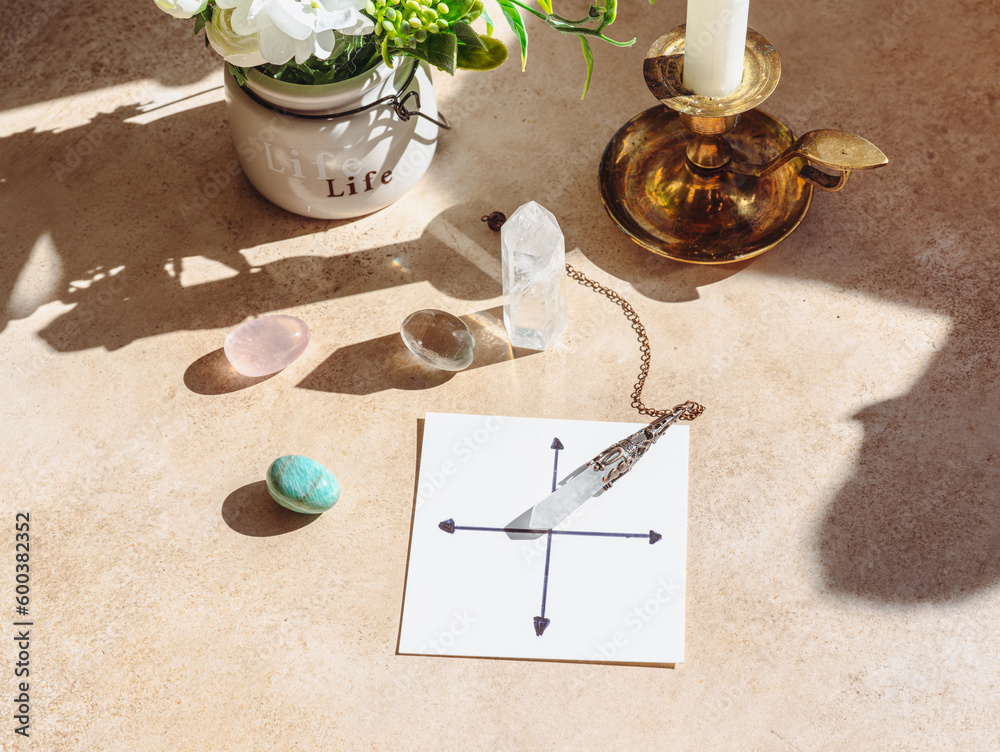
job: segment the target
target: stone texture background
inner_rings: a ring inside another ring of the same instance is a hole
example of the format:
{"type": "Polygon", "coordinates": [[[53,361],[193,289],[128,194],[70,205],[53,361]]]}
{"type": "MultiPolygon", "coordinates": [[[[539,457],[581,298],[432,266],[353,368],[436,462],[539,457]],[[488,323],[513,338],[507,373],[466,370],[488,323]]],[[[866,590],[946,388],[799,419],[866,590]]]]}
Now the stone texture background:
{"type": "MultiPolygon", "coordinates": [[[[641,81],[641,60],[652,39],[685,19],[682,0],[624,3],[615,33],[640,40],[629,50],[598,47],[592,92],[580,103],[583,69],[577,43],[532,25],[528,70],[437,77],[441,107],[455,124],[418,191],[378,215],[339,224],[306,220],[271,207],[236,173],[215,57],[150,3],[79,2],[5,3],[0,11],[0,313],[3,507],[13,550],[13,513],[30,508],[33,526],[32,748],[42,750],[733,750],[985,750],[1000,747],[997,695],[1000,557],[997,239],[996,124],[1000,115],[1000,10],[975,0],[754,0],[750,21],[781,53],[785,76],[766,107],[798,131],[824,127],[856,131],[881,146],[893,162],[878,173],[857,176],[842,195],[819,194],[803,226],[782,245],[752,263],[726,268],[687,267],[650,256],[621,236],[601,209],[595,177],[600,153],[619,124],[654,103],[641,81]],[[420,307],[481,314],[485,329],[499,330],[500,284],[473,262],[500,250],[479,216],[538,199],[563,222],[573,264],[631,299],[649,330],[655,356],[647,400],[666,406],[693,397],[710,409],[692,428],[687,663],[668,669],[395,656],[420,421],[428,410],[633,421],[628,399],[639,356],[627,324],[613,305],[579,286],[570,286],[571,327],[553,350],[511,360],[494,354],[454,377],[428,375],[406,364],[396,332],[401,319],[420,307]],[[305,356],[280,375],[250,384],[227,374],[220,350],[225,332],[248,317],[276,310],[306,318],[315,337],[305,356]],[[308,524],[269,503],[261,481],[271,459],[294,451],[322,460],[337,473],[345,493],[337,508],[308,524]],[[202,212],[182,218],[179,206],[209,195],[202,212]]],[[[0,594],[13,613],[13,565],[8,558],[0,594]]],[[[6,729],[0,749],[29,747],[6,729]]]]}

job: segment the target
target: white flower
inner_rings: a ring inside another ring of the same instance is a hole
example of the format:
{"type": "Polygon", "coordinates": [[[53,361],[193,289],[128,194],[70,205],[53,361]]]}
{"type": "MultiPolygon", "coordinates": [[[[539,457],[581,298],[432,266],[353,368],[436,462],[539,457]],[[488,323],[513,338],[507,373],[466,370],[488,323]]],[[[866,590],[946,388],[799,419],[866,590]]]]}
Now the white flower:
{"type": "Polygon", "coordinates": [[[336,31],[343,35],[362,35],[371,33],[374,29],[373,22],[359,11],[365,7],[366,0],[217,0],[218,8],[233,8],[231,24],[235,33],[246,36],[258,34],[260,52],[266,61],[273,64],[284,64],[293,58],[300,65],[314,55],[321,59],[328,59],[336,47],[336,31]]]}
{"type": "Polygon", "coordinates": [[[216,7],[213,12],[211,23],[207,24],[205,28],[208,39],[214,50],[228,62],[239,67],[249,68],[261,65],[267,62],[261,54],[257,34],[243,35],[236,33],[233,28],[231,19],[234,10],[216,7]]]}
{"type": "Polygon", "coordinates": [[[208,4],[208,0],[154,0],[160,8],[175,18],[186,19],[191,18],[195,15],[204,11],[208,4]]]}

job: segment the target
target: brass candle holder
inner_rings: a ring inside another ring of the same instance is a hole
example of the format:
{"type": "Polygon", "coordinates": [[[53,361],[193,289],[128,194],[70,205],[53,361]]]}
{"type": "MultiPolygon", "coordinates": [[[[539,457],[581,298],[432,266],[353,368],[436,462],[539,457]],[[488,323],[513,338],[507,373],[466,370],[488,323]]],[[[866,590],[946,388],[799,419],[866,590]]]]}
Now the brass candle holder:
{"type": "Polygon", "coordinates": [[[885,166],[889,161],[877,147],[859,136],[839,131],[816,130],[796,139],[789,128],[775,118],[757,109],[775,89],[782,69],[775,49],[759,33],[748,29],[742,85],[728,97],[712,98],[696,95],[683,86],[684,26],[679,26],[655,42],[647,54],[643,69],[648,88],[664,104],[645,111],[625,124],[609,142],[600,165],[601,199],[615,223],[638,244],[653,252],[680,261],[704,264],[722,264],[753,258],[776,245],[797,227],[810,207],[814,186],[830,192],[842,190],[852,172],[885,166]]]}

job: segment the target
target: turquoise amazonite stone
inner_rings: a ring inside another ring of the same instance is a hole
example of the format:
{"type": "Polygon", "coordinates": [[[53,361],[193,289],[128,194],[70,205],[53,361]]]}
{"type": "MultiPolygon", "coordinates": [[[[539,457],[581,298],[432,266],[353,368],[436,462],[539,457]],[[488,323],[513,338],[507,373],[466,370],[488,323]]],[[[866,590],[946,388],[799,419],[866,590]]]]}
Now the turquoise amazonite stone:
{"type": "Polygon", "coordinates": [[[280,505],[295,512],[307,514],[319,514],[332,508],[338,501],[340,494],[339,484],[335,476],[321,464],[304,456],[294,455],[286,455],[275,460],[268,469],[266,476],[266,483],[271,496],[280,505]]]}

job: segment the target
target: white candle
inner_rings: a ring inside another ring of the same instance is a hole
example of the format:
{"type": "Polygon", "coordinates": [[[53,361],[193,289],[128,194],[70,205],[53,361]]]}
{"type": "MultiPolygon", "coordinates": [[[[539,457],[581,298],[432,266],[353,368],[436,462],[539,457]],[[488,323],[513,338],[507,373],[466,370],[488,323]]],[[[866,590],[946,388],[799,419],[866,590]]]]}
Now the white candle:
{"type": "Polygon", "coordinates": [[[688,0],[683,84],[697,94],[709,97],[721,97],[729,95],[739,87],[742,81],[745,44],[748,19],[749,0],[688,0]]]}

